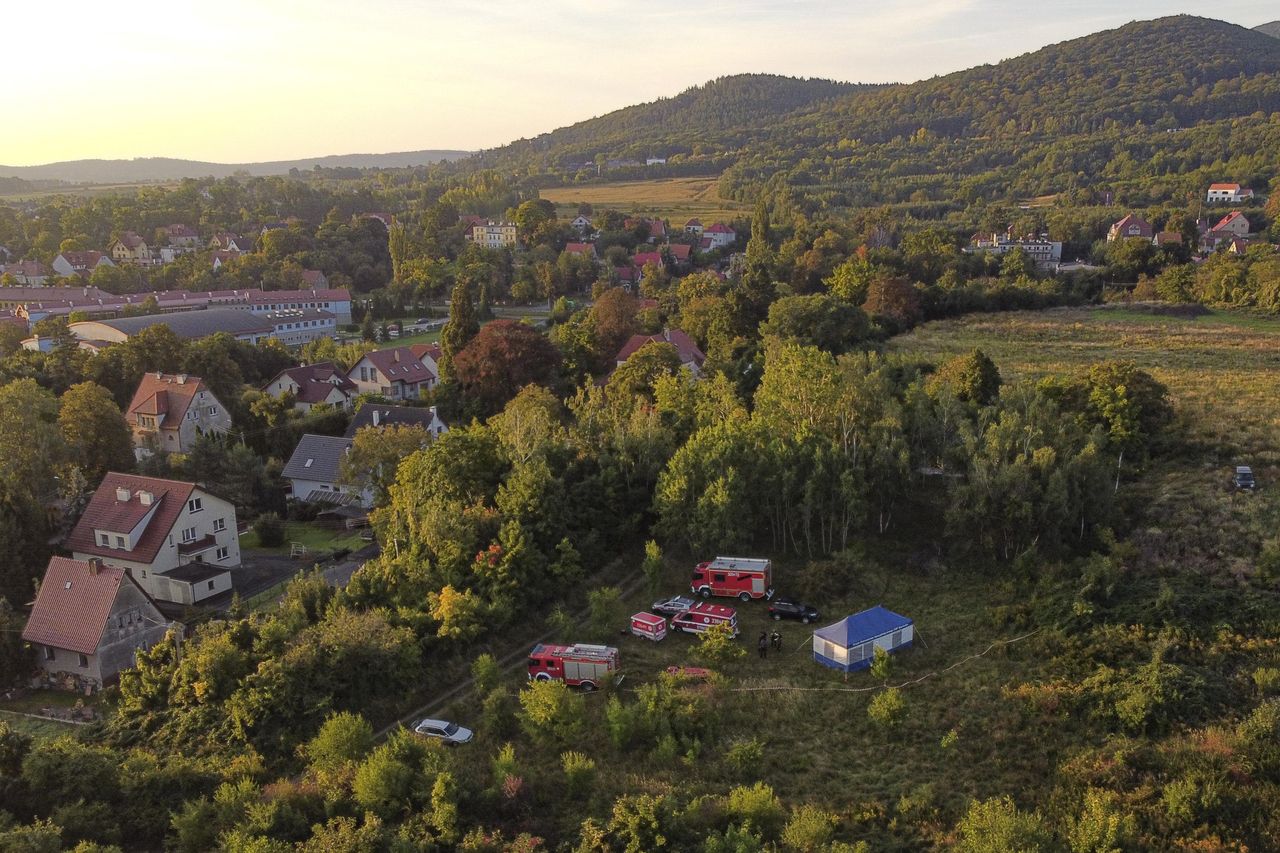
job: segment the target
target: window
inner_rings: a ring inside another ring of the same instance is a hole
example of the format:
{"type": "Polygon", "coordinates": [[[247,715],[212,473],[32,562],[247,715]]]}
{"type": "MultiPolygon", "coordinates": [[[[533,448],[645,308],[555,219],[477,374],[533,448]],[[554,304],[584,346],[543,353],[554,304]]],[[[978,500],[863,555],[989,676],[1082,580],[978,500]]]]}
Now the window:
{"type": "Polygon", "coordinates": [[[126,549],[126,542],[124,536],[117,535],[115,538],[115,547],[121,549],[126,549]]]}
{"type": "Polygon", "coordinates": [[[226,523],[225,518],[219,518],[214,521],[213,526],[213,530],[216,532],[220,532],[226,529],[226,523]]]}
{"type": "MultiPolygon", "coordinates": [[[[220,561],[228,558],[229,554],[229,548],[224,546],[217,549],[215,555],[215,559],[220,561]]],[[[212,588],[212,582],[210,582],[210,588],[212,588]]]]}
{"type": "Polygon", "coordinates": [[[56,653],[53,647],[45,646],[44,649],[44,659],[47,661],[53,661],[56,657],[56,653]]]}
{"type": "Polygon", "coordinates": [[[218,414],[218,408],[215,406],[210,406],[207,411],[207,415],[214,416],[218,414]]]}
{"type": "Polygon", "coordinates": [[[89,664],[88,658],[85,654],[81,653],[78,656],[78,661],[79,667],[87,669],[89,664]]]}
{"type": "Polygon", "coordinates": [[[207,584],[207,589],[211,591],[214,589],[215,583],[213,580],[209,580],[207,584]]]}
{"type": "Polygon", "coordinates": [[[185,529],[181,532],[181,538],[184,543],[192,542],[196,540],[197,536],[197,528],[193,526],[185,529]]]}
{"type": "Polygon", "coordinates": [[[104,532],[98,532],[98,544],[104,546],[108,546],[110,539],[108,534],[104,532]]]}
{"type": "Polygon", "coordinates": [[[193,497],[188,502],[187,506],[189,511],[193,513],[201,511],[203,507],[202,504],[202,498],[197,497],[193,497]]]}

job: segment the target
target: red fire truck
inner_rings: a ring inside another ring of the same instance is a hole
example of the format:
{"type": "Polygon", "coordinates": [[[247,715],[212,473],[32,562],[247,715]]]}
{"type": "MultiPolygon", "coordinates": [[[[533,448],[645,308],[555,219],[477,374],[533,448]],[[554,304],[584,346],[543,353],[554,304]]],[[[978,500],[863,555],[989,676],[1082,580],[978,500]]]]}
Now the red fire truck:
{"type": "Polygon", "coordinates": [[[738,634],[736,611],[731,607],[705,602],[698,602],[689,609],[672,617],[671,622],[672,629],[690,633],[702,633],[714,625],[728,624],[735,638],[738,634]]]}
{"type": "Polygon", "coordinates": [[[771,560],[762,558],[717,557],[713,560],[698,564],[694,569],[691,586],[692,592],[708,599],[711,595],[735,597],[744,602],[754,599],[771,598],[773,594],[771,560]]]}
{"type": "Polygon", "coordinates": [[[596,689],[607,674],[616,670],[619,662],[618,650],[613,647],[587,644],[563,645],[539,644],[531,650],[528,663],[528,679],[541,681],[560,680],[571,686],[579,686],[588,691],[596,689]]]}

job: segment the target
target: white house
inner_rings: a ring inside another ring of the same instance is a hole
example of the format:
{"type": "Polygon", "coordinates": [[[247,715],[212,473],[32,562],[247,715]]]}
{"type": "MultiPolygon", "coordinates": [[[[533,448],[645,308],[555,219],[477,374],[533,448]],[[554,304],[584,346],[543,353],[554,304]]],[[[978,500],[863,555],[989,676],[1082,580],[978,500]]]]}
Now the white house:
{"type": "Polygon", "coordinates": [[[192,605],[232,589],[232,570],[241,563],[235,506],[192,483],[117,473],[108,473],[90,500],[84,513],[66,542],[76,560],[97,558],[128,570],[131,577],[152,599],[192,605]]]}
{"type": "Polygon", "coordinates": [[[282,472],[282,477],[290,482],[292,495],[296,500],[369,508],[374,504],[372,492],[341,483],[341,465],[353,443],[351,438],[304,434],[282,472]]]}
{"type": "Polygon", "coordinates": [[[347,377],[355,386],[359,394],[376,394],[391,399],[412,399],[434,386],[438,375],[428,367],[412,347],[404,346],[369,352],[348,371],[347,377]]]}
{"type": "Polygon", "coordinates": [[[289,394],[293,396],[295,409],[302,412],[309,412],[313,406],[324,404],[343,409],[349,408],[356,391],[355,385],[331,361],[285,369],[264,386],[263,391],[273,397],[279,398],[289,394]]]}
{"type": "Polygon", "coordinates": [[[202,435],[224,434],[231,429],[232,423],[228,410],[211,392],[201,378],[182,374],[165,374],[157,372],[144,374],[125,414],[132,433],[136,456],[141,459],[154,453],[188,453],[202,435]]]}
{"type": "Polygon", "coordinates": [[[1210,203],[1239,203],[1253,198],[1253,190],[1242,186],[1237,183],[1213,183],[1209,188],[1205,200],[1210,203]]]}

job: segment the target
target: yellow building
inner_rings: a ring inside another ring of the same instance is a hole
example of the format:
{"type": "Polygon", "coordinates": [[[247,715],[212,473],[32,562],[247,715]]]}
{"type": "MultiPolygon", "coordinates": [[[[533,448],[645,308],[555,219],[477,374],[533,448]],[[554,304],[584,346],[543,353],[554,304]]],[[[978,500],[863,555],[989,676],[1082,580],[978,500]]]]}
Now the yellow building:
{"type": "Polygon", "coordinates": [[[494,248],[513,247],[517,245],[517,229],[515,223],[488,221],[474,225],[470,233],[469,239],[478,245],[488,248],[494,248]]]}

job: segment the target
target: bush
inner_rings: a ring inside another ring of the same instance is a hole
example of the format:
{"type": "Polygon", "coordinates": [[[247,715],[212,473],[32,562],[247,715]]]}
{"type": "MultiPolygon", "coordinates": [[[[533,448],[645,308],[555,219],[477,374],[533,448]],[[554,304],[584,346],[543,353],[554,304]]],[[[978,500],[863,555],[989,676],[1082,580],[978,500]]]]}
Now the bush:
{"type": "Polygon", "coordinates": [[[500,685],[501,669],[497,662],[491,654],[485,653],[477,657],[470,668],[476,694],[487,695],[500,685]]]}
{"type": "Polygon", "coordinates": [[[1267,696],[1276,692],[1277,688],[1280,688],[1280,669],[1272,667],[1259,667],[1252,673],[1252,678],[1260,694],[1267,696]]]}
{"type": "Polygon", "coordinates": [[[905,702],[898,688],[890,688],[877,694],[872,700],[868,708],[868,715],[874,722],[887,728],[896,727],[900,722],[905,712],[905,702]]]}
{"type": "Polygon", "coordinates": [[[1028,853],[1049,849],[1050,838],[1039,812],[1028,813],[1019,811],[1008,796],[972,802],[957,827],[959,839],[955,849],[964,853],[1009,853],[1016,851],[1028,853]]]}
{"type": "Polygon", "coordinates": [[[759,770],[763,762],[764,754],[764,743],[757,738],[752,738],[736,742],[726,752],[725,759],[727,763],[740,773],[746,775],[755,775],[759,770]]]}
{"type": "Polygon", "coordinates": [[[284,523],[277,513],[263,513],[254,524],[254,531],[257,536],[259,545],[266,548],[277,547],[285,543],[286,529],[284,523]]]}
{"type": "Polygon", "coordinates": [[[522,725],[530,737],[541,742],[555,741],[569,743],[576,741],[580,735],[585,723],[585,701],[582,695],[575,693],[561,681],[536,681],[529,684],[519,697],[521,708],[520,717],[522,725]]]}
{"type": "Polygon", "coordinates": [[[571,798],[575,799],[585,796],[590,792],[596,773],[595,761],[581,752],[569,751],[562,754],[561,761],[566,780],[566,794],[571,798]]]}
{"type": "Polygon", "coordinates": [[[783,825],[784,811],[781,803],[770,786],[758,782],[749,787],[741,786],[731,789],[727,797],[725,811],[736,821],[747,821],[761,830],[765,837],[775,837],[783,825]]]}
{"type": "Polygon", "coordinates": [[[710,627],[699,636],[698,644],[694,651],[695,656],[707,663],[723,663],[745,655],[747,651],[736,642],[732,632],[732,628],[727,624],[718,624],[710,627]]]}
{"type": "Polygon", "coordinates": [[[514,701],[510,693],[505,687],[499,686],[486,694],[482,702],[481,713],[481,725],[486,734],[494,738],[506,737],[511,735],[514,730],[515,712],[514,701]]]}
{"type": "Polygon", "coordinates": [[[332,771],[363,761],[374,744],[372,726],[360,715],[348,712],[332,713],[325,721],[316,736],[304,746],[303,750],[310,766],[317,771],[332,771]]]}
{"type": "Polygon", "coordinates": [[[588,623],[588,633],[593,639],[603,642],[613,637],[627,625],[627,612],[619,588],[610,586],[599,588],[588,593],[589,608],[588,623]]]}
{"type": "Polygon", "coordinates": [[[815,806],[806,804],[794,810],[782,832],[781,841],[786,848],[803,853],[811,853],[828,850],[839,818],[835,814],[824,811],[815,806]]]}

